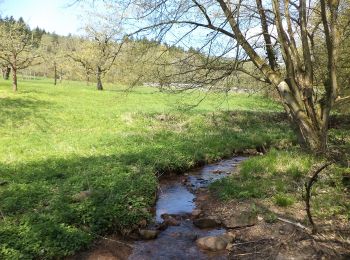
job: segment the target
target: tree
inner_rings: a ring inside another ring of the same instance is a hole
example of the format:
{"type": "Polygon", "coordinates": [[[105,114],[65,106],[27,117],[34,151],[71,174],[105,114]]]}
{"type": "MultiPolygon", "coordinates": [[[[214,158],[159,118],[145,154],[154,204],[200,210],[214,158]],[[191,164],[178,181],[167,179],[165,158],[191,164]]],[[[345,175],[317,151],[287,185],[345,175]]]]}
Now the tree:
{"type": "Polygon", "coordinates": [[[83,69],[85,78],[87,83],[88,84],[89,84],[91,75],[94,74],[95,69],[94,71],[95,66],[94,61],[94,50],[92,46],[91,47],[91,42],[84,39],[75,38],[71,38],[69,41],[69,50],[67,54],[67,56],[75,62],[83,69]]]}
{"type": "Polygon", "coordinates": [[[216,0],[196,1],[169,0],[139,1],[124,1],[124,10],[135,10],[135,18],[141,26],[133,34],[143,34],[147,33],[162,39],[173,39],[174,44],[183,43],[197,45],[202,44],[198,48],[208,56],[206,67],[208,73],[204,73],[205,77],[212,77],[222,70],[221,78],[228,77],[238,70],[245,72],[251,76],[273,85],[281,97],[281,101],[292,122],[301,143],[307,148],[316,153],[322,153],[326,151],[329,119],[331,110],[337,102],[345,99],[339,97],[338,70],[338,52],[340,33],[338,26],[343,4],[338,0],[322,0],[316,1],[294,0],[272,0],[268,1],[256,0],[216,0]],[[327,73],[324,82],[320,85],[315,83],[315,70],[313,62],[315,59],[314,38],[317,33],[325,44],[327,73]],[[248,62],[254,65],[259,74],[246,72],[243,65],[248,62]],[[214,61],[213,57],[228,57],[225,67],[214,61]],[[320,22],[315,24],[309,22],[313,15],[320,17],[320,22]],[[169,31],[173,35],[167,38],[169,31]]]}
{"type": "Polygon", "coordinates": [[[54,83],[54,85],[57,85],[58,73],[58,71],[62,65],[62,61],[63,57],[62,51],[60,47],[59,36],[56,34],[47,34],[42,37],[41,42],[41,46],[42,56],[45,61],[45,63],[51,67],[53,71],[54,83]]]}
{"type": "Polygon", "coordinates": [[[68,56],[83,67],[86,73],[87,81],[89,81],[90,74],[95,74],[96,76],[97,90],[103,90],[102,78],[103,78],[113,65],[119,53],[121,48],[121,44],[117,44],[114,40],[115,33],[112,31],[101,30],[99,31],[92,27],[87,27],[86,29],[88,37],[75,42],[75,45],[72,50],[73,50],[68,56]]]}
{"type": "Polygon", "coordinates": [[[115,11],[111,9],[111,7],[107,2],[103,2],[102,6],[105,11],[104,13],[100,13],[95,10],[99,9],[93,3],[90,7],[91,11],[85,11],[88,17],[94,16],[93,22],[89,19],[85,27],[85,38],[81,39],[79,47],[74,49],[75,51],[69,55],[72,59],[81,65],[85,69],[88,80],[92,70],[96,76],[97,90],[103,90],[102,80],[105,75],[111,68],[114,64],[122,46],[122,41],[118,43],[117,35],[121,35],[121,29],[120,22],[122,18],[119,13],[119,10],[115,11]],[[105,12],[112,10],[108,17],[105,12]]]}
{"type": "Polygon", "coordinates": [[[30,66],[38,56],[36,52],[35,46],[38,46],[39,39],[34,36],[27,25],[24,23],[23,19],[16,21],[12,18],[8,18],[0,23],[0,59],[7,63],[11,67],[13,76],[13,90],[17,92],[17,74],[18,70],[24,69],[30,66]]]}

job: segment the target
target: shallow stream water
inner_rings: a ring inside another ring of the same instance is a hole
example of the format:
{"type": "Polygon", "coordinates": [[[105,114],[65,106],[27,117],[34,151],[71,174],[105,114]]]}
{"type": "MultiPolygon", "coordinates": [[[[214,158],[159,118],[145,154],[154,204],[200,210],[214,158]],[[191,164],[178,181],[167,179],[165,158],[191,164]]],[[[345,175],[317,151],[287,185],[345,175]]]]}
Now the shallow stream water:
{"type": "Polygon", "coordinates": [[[186,173],[186,185],[183,181],[183,176],[168,179],[160,181],[159,194],[156,206],[155,223],[162,223],[162,214],[169,214],[181,217],[180,225],[176,226],[170,226],[159,234],[157,238],[153,240],[143,241],[136,241],[133,246],[133,251],[129,258],[131,260],[151,260],[179,259],[183,260],[188,259],[226,259],[227,252],[204,252],[197,247],[195,242],[197,238],[207,236],[223,234],[225,230],[224,228],[208,229],[200,229],[193,225],[192,220],[188,217],[196,207],[195,202],[196,197],[195,194],[196,189],[205,188],[212,182],[225,177],[232,173],[240,162],[247,158],[245,157],[233,157],[235,158],[220,161],[186,173]]]}

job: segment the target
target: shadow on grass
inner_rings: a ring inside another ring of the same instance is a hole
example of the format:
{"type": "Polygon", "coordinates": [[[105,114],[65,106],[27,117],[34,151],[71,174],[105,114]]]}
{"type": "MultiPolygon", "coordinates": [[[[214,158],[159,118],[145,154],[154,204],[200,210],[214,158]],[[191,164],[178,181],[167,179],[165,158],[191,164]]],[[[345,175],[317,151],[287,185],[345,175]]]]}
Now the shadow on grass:
{"type": "Polygon", "coordinates": [[[49,107],[51,103],[46,101],[32,99],[28,99],[20,98],[22,99],[11,98],[5,97],[7,98],[0,98],[0,124],[4,124],[9,122],[13,124],[21,124],[23,121],[32,117],[38,117],[40,113],[38,113],[41,109],[49,107]]]}
{"type": "MultiPolygon", "coordinates": [[[[206,120],[195,123],[191,131],[175,132],[172,124],[177,124],[177,120],[169,122],[160,117],[149,115],[151,123],[161,127],[149,136],[140,134],[130,136],[129,145],[124,144],[125,150],[118,154],[81,157],[76,155],[68,158],[54,158],[30,163],[24,162],[13,164],[0,164],[0,178],[9,183],[0,187],[1,210],[0,227],[0,245],[5,245],[0,250],[0,258],[16,257],[20,258],[61,257],[88,245],[95,234],[103,234],[114,231],[126,233],[143,219],[149,217],[147,210],[154,204],[157,185],[156,172],[183,171],[195,166],[199,162],[210,162],[232,154],[235,148],[251,148],[262,143],[272,144],[277,140],[290,138],[283,115],[279,113],[246,112],[223,112],[204,116],[206,120]]],[[[22,105],[33,113],[42,106],[47,106],[47,103],[6,101],[7,113],[22,105]]],[[[17,120],[25,119],[28,114],[23,114],[17,120]]],[[[97,145],[96,150],[103,149],[103,145],[97,145]]]]}

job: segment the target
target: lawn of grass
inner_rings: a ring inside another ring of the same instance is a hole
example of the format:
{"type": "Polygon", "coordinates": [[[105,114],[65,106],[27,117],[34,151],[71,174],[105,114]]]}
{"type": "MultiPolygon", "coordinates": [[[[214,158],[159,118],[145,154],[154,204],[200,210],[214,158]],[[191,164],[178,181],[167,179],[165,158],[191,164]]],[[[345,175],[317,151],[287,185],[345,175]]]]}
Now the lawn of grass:
{"type": "Polygon", "coordinates": [[[78,82],[68,82],[54,87],[47,79],[28,81],[19,81],[19,93],[13,93],[9,82],[0,80],[0,258],[11,259],[30,259],[62,257],[89,245],[96,235],[115,231],[126,232],[133,228],[140,220],[150,217],[148,211],[154,202],[158,175],[171,171],[183,171],[201,162],[209,162],[232,154],[235,149],[252,148],[262,144],[267,147],[277,145],[288,145],[295,141],[279,105],[258,95],[231,94],[227,95],[194,91],[177,95],[162,93],[152,88],[139,87],[125,93],[123,86],[107,85],[105,91],[99,92],[78,82]],[[196,104],[205,94],[207,98],[191,110],[185,109],[190,105],[196,104]]]}

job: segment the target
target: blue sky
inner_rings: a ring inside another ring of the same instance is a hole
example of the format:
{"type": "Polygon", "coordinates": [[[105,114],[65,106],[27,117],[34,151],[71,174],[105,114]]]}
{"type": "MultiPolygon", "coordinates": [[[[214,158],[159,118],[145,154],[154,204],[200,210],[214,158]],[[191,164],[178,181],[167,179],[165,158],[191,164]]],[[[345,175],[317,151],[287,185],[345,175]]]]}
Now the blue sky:
{"type": "Polygon", "coordinates": [[[77,5],[70,6],[68,5],[74,1],[72,0],[2,0],[0,3],[0,13],[2,17],[11,15],[17,18],[22,17],[29,24],[32,29],[38,26],[50,32],[55,32],[61,35],[67,35],[70,33],[77,34],[81,26],[79,22],[79,13],[80,7],[77,5]]]}

